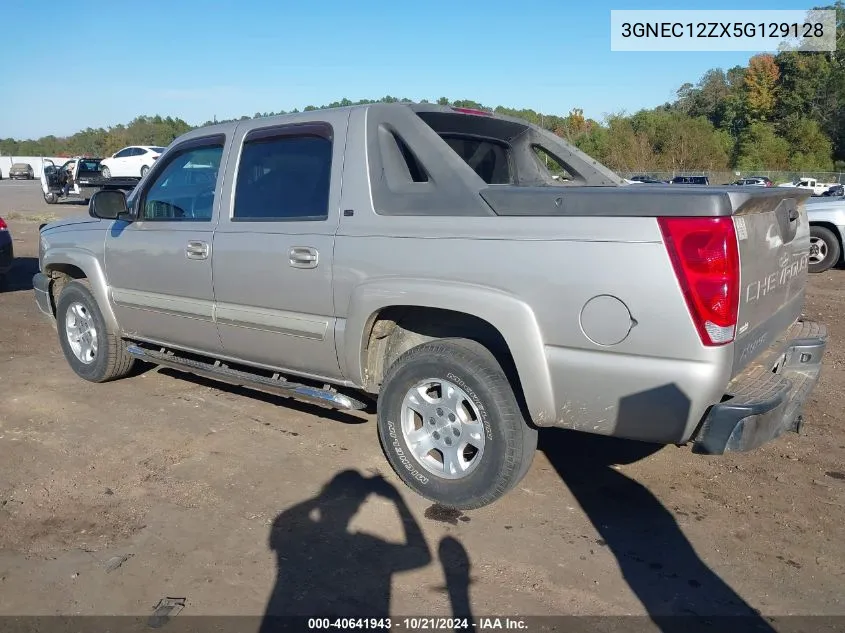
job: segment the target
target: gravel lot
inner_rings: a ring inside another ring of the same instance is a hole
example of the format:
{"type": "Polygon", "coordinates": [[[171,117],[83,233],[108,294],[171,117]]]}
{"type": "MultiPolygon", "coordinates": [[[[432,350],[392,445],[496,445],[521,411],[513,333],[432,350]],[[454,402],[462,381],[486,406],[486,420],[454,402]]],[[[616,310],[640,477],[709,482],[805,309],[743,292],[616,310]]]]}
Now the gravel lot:
{"type": "Polygon", "coordinates": [[[78,204],[45,205],[36,183],[0,181],[0,211],[14,235],[18,262],[0,299],[0,614],[148,614],[163,596],[187,598],[183,614],[263,614],[270,611],[331,611],[333,604],[359,604],[365,614],[654,614],[845,614],[845,364],[845,270],[834,270],[811,278],[806,314],[827,323],[831,337],[822,378],[807,408],[804,435],[787,435],[751,454],[710,457],[694,456],[688,448],[659,448],[560,431],[541,431],[541,449],[522,485],[496,505],[466,514],[444,512],[405,490],[381,456],[372,414],[339,414],[165,370],[153,370],[113,383],[97,386],[78,379],[65,364],[54,331],[35,308],[30,279],[36,269],[38,222],[87,212],[78,204]]]}

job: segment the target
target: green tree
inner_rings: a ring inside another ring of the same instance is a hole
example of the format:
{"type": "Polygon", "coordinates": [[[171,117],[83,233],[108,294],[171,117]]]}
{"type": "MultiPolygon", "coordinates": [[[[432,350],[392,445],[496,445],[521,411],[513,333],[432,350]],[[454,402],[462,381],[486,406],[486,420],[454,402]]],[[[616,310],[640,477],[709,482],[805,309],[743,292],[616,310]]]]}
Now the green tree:
{"type": "Polygon", "coordinates": [[[790,148],[787,140],[777,136],[772,125],[761,122],[755,122],[748,126],[739,141],[738,154],[736,166],[743,171],[752,171],[762,169],[782,170],[789,168],[789,158],[790,148]]]}
{"type": "Polygon", "coordinates": [[[789,164],[790,169],[798,171],[810,170],[817,171],[828,171],[833,169],[831,140],[825,135],[816,121],[808,118],[802,118],[787,127],[785,137],[789,144],[790,151],[789,164]]]}

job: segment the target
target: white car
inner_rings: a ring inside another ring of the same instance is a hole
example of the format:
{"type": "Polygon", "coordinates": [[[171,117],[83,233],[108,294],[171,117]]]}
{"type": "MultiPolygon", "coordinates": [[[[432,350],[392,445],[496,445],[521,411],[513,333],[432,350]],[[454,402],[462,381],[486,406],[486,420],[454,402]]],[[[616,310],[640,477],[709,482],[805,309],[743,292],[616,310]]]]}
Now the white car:
{"type": "Polygon", "coordinates": [[[119,177],[143,177],[165,149],[159,146],[143,146],[137,145],[123,148],[108,158],[102,160],[101,165],[102,174],[104,178],[119,177]]]}

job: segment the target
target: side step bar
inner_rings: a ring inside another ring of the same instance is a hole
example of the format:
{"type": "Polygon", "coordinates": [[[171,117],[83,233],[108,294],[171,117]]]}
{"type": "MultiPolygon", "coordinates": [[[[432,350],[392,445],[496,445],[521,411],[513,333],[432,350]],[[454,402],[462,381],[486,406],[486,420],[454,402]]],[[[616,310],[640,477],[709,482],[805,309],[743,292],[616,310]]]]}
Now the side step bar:
{"type": "Polygon", "coordinates": [[[145,349],[137,345],[128,345],[127,352],[139,360],[198,375],[230,384],[259,390],[331,408],[353,410],[360,410],[366,407],[364,403],[349,396],[332,391],[276,378],[272,378],[230,368],[219,361],[212,363],[181,357],[174,353],[145,349]]]}

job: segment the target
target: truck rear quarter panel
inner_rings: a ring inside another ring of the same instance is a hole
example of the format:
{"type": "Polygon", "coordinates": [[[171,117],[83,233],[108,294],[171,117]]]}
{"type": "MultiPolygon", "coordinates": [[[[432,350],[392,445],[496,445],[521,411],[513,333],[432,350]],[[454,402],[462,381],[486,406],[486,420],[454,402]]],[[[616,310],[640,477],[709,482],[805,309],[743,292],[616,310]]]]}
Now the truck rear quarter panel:
{"type": "MultiPolygon", "coordinates": [[[[344,332],[341,363],[349,380],[362,384],[361,351],[373,313],[390,305],[422,305],[463,311],[487,320],[502,333],[514,358],[533,422],[542,426],[558,426],[662,442],[680,442],[689,437],[708,406],[719,400],[730,377],[732,348],[705,348],[699,341],[675,277],[655,218],[621,217],[507,217],[391,216],[375,213],[366,162],[346,160],[341,208],[355,211],[341,218],[335,249],[334,278],[335,308],[344,332]]],[[[346,151],[366,156],[364,110],[351,118],[346,151]]]]}

